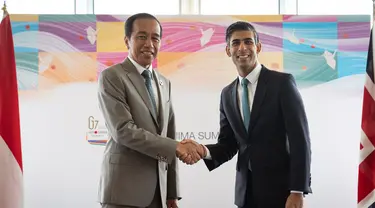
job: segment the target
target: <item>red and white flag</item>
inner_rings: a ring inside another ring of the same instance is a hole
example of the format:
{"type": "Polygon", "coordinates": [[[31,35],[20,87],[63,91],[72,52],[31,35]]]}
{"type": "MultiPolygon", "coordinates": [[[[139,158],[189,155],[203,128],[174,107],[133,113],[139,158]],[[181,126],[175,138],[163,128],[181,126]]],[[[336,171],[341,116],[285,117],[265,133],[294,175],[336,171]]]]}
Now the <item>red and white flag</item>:
{"type": "Polygon", "coordinates": [[[18,92],[14,48],[10,18],[4,6],[4,15],[0,24],[0,208],[23,208],[23,171],[20,128],[18,92]]]}
{"type": "Polygon", "coordinates": [[[362,121],[361,126],[362,130],[360,146],[360,154],[358,182],[358,208],[375,208],[375,93],[374,70],[373,40],[373,28],[371,31],[367,62],[366,73],[366,78],[363,101],[362,117],[362,121]]]}

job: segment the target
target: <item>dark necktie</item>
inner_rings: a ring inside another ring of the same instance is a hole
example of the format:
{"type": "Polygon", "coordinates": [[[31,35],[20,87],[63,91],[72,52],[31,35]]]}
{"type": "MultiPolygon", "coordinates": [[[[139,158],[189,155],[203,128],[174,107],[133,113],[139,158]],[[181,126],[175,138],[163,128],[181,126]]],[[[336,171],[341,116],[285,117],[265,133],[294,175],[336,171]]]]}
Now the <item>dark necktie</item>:
{"type": "Polygon", "coordinates": [[[145,70],[142,72],[142,76],[146,79],[145,80],[146,87],[149,93],[150,99],[151,97],[151,102],[156,116],[157,114],[158,116],[157,111],[155,97],[154,92],[152,86],[152,76],[150,71],[149,70],[145,70]]]}

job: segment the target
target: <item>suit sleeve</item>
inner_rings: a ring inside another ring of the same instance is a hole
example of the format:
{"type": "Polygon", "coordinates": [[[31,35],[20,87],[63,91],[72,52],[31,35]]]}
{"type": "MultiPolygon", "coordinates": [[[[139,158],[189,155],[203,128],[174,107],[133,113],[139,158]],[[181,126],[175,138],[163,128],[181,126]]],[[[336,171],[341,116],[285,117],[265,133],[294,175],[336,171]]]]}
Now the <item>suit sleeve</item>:
{"type": "Polygon", "coordinates": [[[120,144],[156,159],[166,162],[170,164],[174,160],[176,153],[177,141],[150,132],[138,127],[135,123],[130,112],[129,106],[127,102],[127,94],[121,79],[118,75],[109,70],[104,70],[99,76],[98,82],[99,86],[98,93],[99,106],[105,120],[110,135],[116,143],[120,144]]]}
{"type": "Polygon", "coordinates": [[[234,133],[227,118],[226,113],[223,106],[225,92],[224,94],[224,90],[221,94],[220,105],[220,129],[219,133],[218,142],[215,144],[206,145],[211,155],[211,159],[205,159],[204,161],[208,169],[211,171],[215,169],[224,163],[232,159],[238,150],[238,146],[235,138],[234,133]]]}
{"type": "Polygon", "coordinates": [[[288,139],[290,152],[290,190],[300,191],[306,193],[310,193],[310,177],[311,155],[311,148],[308,124],[303,102],[299,92],[298,91],[295,81],[292,75],[288,74],[286,79],[283,83],[281,89],[281,107],[288,139]]]}
{"type": "MultiPolygon", "coordinates": [[[[180,195],[179,186],[179,175],[178,162],[177,157],[173,157],[175,158],[172,160],[171,164],[168,165],[167,180],[167,199],[176,199],[180,200],[181,199],[180,195]]],[[[169,84],[169,88],[170,92],[169,91],[170,97],[170,110],[168,126],[167,133],[167,137],[170,138],[175,139],[176,132],[175,123],[175,117],[172,103],[171,94],[171,84],[169,84]]]]}

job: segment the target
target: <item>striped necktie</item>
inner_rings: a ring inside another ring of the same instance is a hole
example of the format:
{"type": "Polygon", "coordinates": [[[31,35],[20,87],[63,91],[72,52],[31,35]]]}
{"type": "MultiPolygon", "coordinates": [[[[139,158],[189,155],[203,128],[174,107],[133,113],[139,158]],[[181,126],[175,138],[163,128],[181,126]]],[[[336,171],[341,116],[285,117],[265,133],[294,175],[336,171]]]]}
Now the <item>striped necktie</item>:
{"type": "Polygon", "coordinates": [[[151,100],[152,105],[156,116],[157,114],[158,116],[157,111],[155,97],[154,92],[152,86],[152,76],[150,71],[149,70],[145,70],[142,72],[142,76],[146,79],[145,80],[146,87],[149,93],[151,100]]]}

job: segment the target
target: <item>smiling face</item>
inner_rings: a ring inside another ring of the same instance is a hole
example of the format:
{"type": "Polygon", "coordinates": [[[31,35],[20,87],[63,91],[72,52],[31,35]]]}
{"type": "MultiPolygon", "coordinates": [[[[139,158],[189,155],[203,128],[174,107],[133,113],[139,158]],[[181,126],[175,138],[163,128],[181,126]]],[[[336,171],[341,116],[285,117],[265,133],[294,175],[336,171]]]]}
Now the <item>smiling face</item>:
{"type": "Polygon", "coordinates": [[[130,37],[131,38],[125,37],[125,42],[130,54],[131,58],[143,67],[148,68],[156,57],[160,47],[160,42],[161,38],[160,35],[161,31],[160,30],[160,26],[157,21],[151,18],[141,18],[134,21],[132,33],[130,37]]]}
{"type": "Polygon", "coordinates": [[[228,56],[232,58],[233,63],[236,65],[238,72],[240,76],[245,77],[255,68],[258,63],[258,55],[261,50],[261,43],[256,41],[256,37],[253,31],[247,30],[239,30],[233,32],[227,44],[226,48],[226,52],[228,56]]]}

